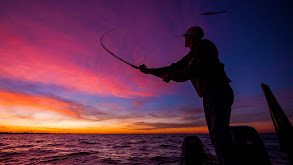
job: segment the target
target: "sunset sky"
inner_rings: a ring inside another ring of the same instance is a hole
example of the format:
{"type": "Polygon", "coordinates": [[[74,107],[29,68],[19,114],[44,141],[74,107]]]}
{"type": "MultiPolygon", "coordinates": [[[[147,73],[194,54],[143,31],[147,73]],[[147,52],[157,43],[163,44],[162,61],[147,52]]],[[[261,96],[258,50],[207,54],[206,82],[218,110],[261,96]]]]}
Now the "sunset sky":
{"type": "Polygon", "coordinates": [[[223,62],[235,94],[235,98],[231,118],[231,125],[251,125],[260,132],[275,132],[267,104],[260,85],[264,83],[268,85],[292,123],[293,119],[293,14],[292,1],[286,0],[282,1],[252,0],[245,1],[179,0],[25,0],[0,0],[0,132],[32,132],[69,133],[197,133],[208,132],[202,106],[202,99],[198,97],[190,81],[179,83],[174,82],[166,83],[159,78],[144,74],[114,58],[102,48],[99,40],[104,33],[114,28],[116,29],[104,37],[104,43],[107,48],[123,59],[137,66],[144,64],[150,67],[163,67],[179,60],[190,51],[184,47],[184,34],[190,26],[200,26],[204,29],[205,37],[215,43],[219,51],[219,59],[223,62]],[[200,13],[227,10],[227,13],[205,16],[200,13]]]}

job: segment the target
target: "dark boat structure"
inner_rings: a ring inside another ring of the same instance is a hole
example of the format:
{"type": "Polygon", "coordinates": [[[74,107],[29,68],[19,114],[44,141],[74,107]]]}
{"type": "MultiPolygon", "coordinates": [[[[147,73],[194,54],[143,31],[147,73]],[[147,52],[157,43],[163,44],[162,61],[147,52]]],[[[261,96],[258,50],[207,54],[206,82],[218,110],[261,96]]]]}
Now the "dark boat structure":
{"type": "Polygon", "coordinates": [[[280,144],[281,150],[286,153],[287,153],[290,160],[291,160],[291,164],[293,164],[293,129],[292,125],[284,112],[279,104],[268,86],[262,83],[261,86],[262,88],[267,101],[271,116],[280,144]]]}
{"type": "MultiPolygon", "coordinates": [[[[240,151],[242,157],[241,164],[258,165],[272,165],[272,164],[265,146],[262,141],[257,131],[253,127],[247,126],[231,126],[230,128],[233,139],[240,151]]],[[[289,159],[291,160],[291,164],[293,164],[292,155],[293,147],[292,143],[293,137],[293,131],[292,126],[286,115],[278,103],[268,86],[264,84],[260,84],[262,88],[268,104],[269,109],[280,144],[282,151],[288,154],[289,159]]],[[[214,165],[218,164],[217,158],[209,153],[205,147],[200,139],[196,136],[187,136],[184,140],[182,146],[181,165],[214,165]]]]}

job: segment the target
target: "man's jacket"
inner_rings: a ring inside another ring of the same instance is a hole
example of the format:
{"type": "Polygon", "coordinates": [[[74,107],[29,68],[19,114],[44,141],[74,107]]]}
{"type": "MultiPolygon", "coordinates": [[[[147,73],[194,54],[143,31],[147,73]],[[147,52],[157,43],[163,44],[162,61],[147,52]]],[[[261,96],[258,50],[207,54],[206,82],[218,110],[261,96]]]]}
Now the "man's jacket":
{"type": "Polygon", "coordinates": [[[170,80],[178,82],[183,82],[188,80],[192,80],[191,81],[197,92],[200,97],[204,97],[208,92],[210,90],[221,87],[227,84],[231,81],[227,76],[224,70],[224,65],[219,60],[218,55],[218,51],[215,45],[210,41],[206,39],[203,39],[196,45],[192,47],[190,52],[179,61],[175,63],[173,63],[169,66],[161,68],[157,68],[151,69],[151,72],[156,75],[168,74],[170,80]]]}

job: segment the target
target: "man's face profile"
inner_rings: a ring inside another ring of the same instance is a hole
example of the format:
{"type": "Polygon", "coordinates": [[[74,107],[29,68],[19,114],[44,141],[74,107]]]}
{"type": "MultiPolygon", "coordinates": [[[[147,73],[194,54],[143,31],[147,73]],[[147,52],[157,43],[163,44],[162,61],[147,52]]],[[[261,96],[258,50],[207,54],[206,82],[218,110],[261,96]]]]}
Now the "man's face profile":
{"type": "Polygon", "coordinates": [[[185,38],[185,47],[191,47],[191,44],[190,35],[186,35],[184,36],[185,38]]]}

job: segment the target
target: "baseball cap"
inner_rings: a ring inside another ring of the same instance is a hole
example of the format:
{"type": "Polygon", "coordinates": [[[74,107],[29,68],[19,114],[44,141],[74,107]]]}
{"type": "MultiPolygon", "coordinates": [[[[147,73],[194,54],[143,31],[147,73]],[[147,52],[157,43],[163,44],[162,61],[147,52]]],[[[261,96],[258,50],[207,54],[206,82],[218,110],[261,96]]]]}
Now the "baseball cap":
{"type": "Polygon", "coordinates": [[[192,26],[194,27],[191,27],[187,30],[185,34],[182,35],[184,36],[188,35],[199,36],[203,37],[204,35],[204,33],[201,27],[197,26],[192,26]]]}

